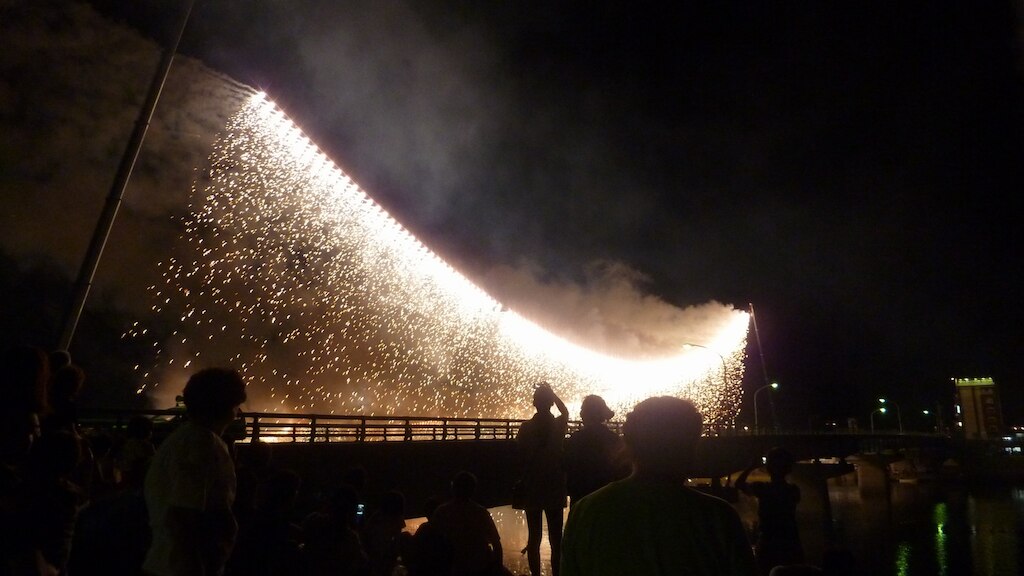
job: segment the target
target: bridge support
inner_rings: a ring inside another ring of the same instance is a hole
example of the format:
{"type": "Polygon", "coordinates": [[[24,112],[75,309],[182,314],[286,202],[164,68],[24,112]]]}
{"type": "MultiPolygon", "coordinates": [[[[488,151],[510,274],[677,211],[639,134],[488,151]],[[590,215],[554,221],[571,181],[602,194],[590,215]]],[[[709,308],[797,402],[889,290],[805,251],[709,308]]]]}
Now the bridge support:
{"type": "Polygon", "coordinates": [[[891,482],[889,470],[889,465],[900,458],[894,454],[860,454],[850,458],[856,467],[859,492],[861,497],[890,496],[891,482]]]}
{"type": "Polygon", "coordinates": [[[814,459],[814,461],[797,463],[788,479],[800,488],[801,500],[797,508],[798,524],[804,528],[801,532],[801,541],[809,562],[817,564],[820,560],[820,556],[831,542],[833,520],[827,480],[853,471],[853,466],[844,462],[836,464],[827,464],[814,459]]]}

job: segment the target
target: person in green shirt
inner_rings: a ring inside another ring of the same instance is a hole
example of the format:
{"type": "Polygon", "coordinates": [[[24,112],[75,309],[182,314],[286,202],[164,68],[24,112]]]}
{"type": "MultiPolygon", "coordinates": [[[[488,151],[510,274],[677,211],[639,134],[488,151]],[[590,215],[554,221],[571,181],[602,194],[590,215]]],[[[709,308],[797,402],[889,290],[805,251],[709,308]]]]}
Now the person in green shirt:
{"type": "Polygon", "coordinates": [[[664,576],[685,574],[689,576],[754,576],[757,572],[752,551],[737,513],[727,501],[687,488],[685,483],[695,445],[702,428],[702,417],[691,402],[674,397],[662,396],[647,399],[639,403],[627,417],[623,429],[624,440],[632,456],[633,472],[629,477],[613,482],[583,498],[571,508],[564,533],[561,560],[561,576],[664,576]]]}

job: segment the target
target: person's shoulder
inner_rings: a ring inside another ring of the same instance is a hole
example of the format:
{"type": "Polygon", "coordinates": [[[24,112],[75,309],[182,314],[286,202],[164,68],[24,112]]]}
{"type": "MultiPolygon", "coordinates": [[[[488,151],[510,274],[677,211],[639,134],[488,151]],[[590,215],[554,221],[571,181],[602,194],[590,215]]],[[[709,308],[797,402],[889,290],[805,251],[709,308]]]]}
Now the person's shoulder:
{"type": "Polygon", "coordinates": [[[684,487],[688,496],[705,505],[718,507],[723,506],[731,508],[731,504],[725,500],[719,497],[709,493],[689,487],[684,487]]]}
{"type": "Polygon", "coordinates": [[[629,477],[611,482],[597,489],[583,497],[573,507],[587,508],[591,506],[613,506],[618,502],[628,501],[635,497],[636,493],[644,490],[631,478],[629,477]]]}
{"type": "Polygon", "coordinates": [[[748,482],[746,485],[746,491],[750,493],[755,495],[759,495],[763,494],[770,489],[770,483],[761,481],[755,482],[748,482]]]}
{"type": "Polygon", "coordinates": [[[170,440],[175,439],[179,441],[185,440],[192,441],[207,441],[215,436],[210,430],[190,420],[186,420],[175,428],[167,437],[163,442],[164,443],[170,440]]]}
{"type": "Polygon", "coordinates": [[[735,510],[729,502],[717,496],[687,487],[684,490],[687,498],[696,506],[702,507],[706,510],[731,514],[735,514],[735,510]]]}
{"type": "Polygon", "coordinates": [[[434,524],[443,524],[458,514],[458,508],[455,500],[449,500],[437,506],[432,516],[434,524]]]}

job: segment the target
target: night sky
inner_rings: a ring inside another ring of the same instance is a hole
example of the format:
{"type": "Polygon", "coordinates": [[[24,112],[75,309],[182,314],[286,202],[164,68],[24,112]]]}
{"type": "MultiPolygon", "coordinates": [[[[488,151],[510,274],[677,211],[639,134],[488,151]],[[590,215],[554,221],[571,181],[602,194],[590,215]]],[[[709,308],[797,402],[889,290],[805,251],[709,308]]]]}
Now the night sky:
{"type": "MultiPolygon", "coordinates": [[[[792,427],[851,415],[866,421],[878,395],[898,400],[905,414],[952,403],[951,377],[993,376],[999,384],[1008,421],[1024,421],[1020,248],[1024,5],[1019,2],[720,2],[668,4],[639,2],[338,2],[334,0],[197,0],[180,51],[241,82],[265,90],[327,154],[424,243],[472,277],[499,265],[530,266],[552,281],[586,283],[595,266],[621,262],[635,272],[644,290],[680,307],[714,300],[743,309],[753,303],[759,334],[751,330],[745,387],[752,391],[769,379],[779,381],[778,415],[792,427]]],[[[173,29],[174,2],[94,2],[104,12],[161,40],[173,29]]]]}

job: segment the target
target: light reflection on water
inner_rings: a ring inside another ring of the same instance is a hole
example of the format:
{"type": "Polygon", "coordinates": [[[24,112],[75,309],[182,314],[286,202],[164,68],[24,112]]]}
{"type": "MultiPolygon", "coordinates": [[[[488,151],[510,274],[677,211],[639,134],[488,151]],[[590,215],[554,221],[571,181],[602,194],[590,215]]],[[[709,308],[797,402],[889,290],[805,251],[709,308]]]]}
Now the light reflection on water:
{"type": "MultiPolygon", "coordinates": [[[[928,485],[894,484],[890,497],[860,497],[856,483],[829,486],[835,543],[853,552],[857,563],[857,575],[873,576],[1019,576],[1024,568],[1024,487],[946,488],[928,485]]],[[[526,556],[520,552],[526,546],[527,530],[523,513],[508,506],[490,508],[502,540],[505,564],[515,575],[529,575],[526,556]]],[[[823,535],[808,533],[813,527],[801,526],[808,562],[820,564],[826,539],[823,535]]],[[[735,506],[746,524],[750,525],[757,513],[749,501],[741,500],[735,506]]],[[[541,550],[543,575],[550,576],[550,552],[545,529],[541,550]]],[[[423,518],[407,521],[407,530],[413,533],[423,518]]]]}
{"type": "MultiPolygon", "coordinates": [[[[529,575],[529,570],[526,555],[521,552],[525,547],[529,536],[523,511],[515,510],[510,506],[501,506],[489,509],[497,527],[502,541],[504,565],[516,575],[529,575]]],[[[542,575],[551,576],[550,559],[550,549],[547,538],[547,525],[545,520],[543,539],[541,545],[542,575]]],[[[425,519],[423,518],[407,520],[406,531],[413,532],[425,519]]],[[[568,514],[568,508],[564,510],[563,523],[568,514]]]]}
{"type": "Polygon", "coordinates": [[[928,484],[897,484],[893,485],[889,499],[883,495],[872,498],[860,497],[856,485],[830,486],[836,542],[855,553],[861,574],[888,576],[1018,576],[1024,568],[1024,488],[1006,486],[964,487],[945,487],[928,484]]]}

